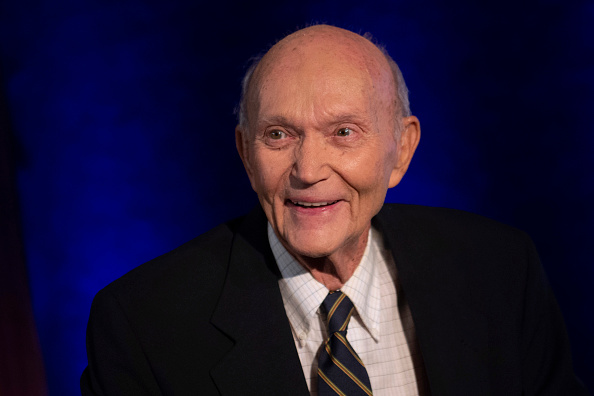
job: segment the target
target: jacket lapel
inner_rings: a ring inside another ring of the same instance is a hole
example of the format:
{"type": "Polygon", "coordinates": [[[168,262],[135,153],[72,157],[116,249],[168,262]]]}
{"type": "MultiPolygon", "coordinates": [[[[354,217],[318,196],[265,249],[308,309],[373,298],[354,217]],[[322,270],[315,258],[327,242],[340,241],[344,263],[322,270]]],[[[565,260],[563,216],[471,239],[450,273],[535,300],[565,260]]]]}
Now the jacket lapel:
{"type": "Polygon", "coordinates": [[[231,248],[228,276],[217,307],[210,322],[234,341],[234,345],[227,354],[211,371],[211,375],[222,395],[276,394],[291,395],[307,395],[308,391],[278,285],[280,274],[269,246],[266,231],[266,218],[259,207],[250,213],[238,228],[231,248]]]}
{"type": "Polygon", "coordinates": [[[486,323],[481,318],[480,307],[476,307],[468,298],[468,279],[464,279],[464,274],[456,271],[458,255],[448,251],[442,240],[431,233],[431,229],[423,226],[423,221],[412,216],[404,205],[385,205],[377,218],[377,225],[381,230],[393,255],[397,269],[398,281],[406,298],[410,308],[430,387],[432,394],[446,395],[471,394],[484,394],[484,385],[488,382],[487,373],[484,369],[488,355],[486,323]]]}

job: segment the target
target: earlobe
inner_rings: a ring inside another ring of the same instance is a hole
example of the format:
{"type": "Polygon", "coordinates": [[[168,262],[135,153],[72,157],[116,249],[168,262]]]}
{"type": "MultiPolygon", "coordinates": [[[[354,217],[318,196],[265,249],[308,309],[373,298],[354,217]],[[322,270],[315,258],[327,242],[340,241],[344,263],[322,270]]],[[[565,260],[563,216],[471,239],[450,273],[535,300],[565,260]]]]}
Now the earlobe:
{"type": "Polygon", "coordinates": [[[253,189],[255,190],[253,174],[250,162],[248,142],[247,141],[247,132],[239,125],[237,125],[235,131],[235,137],[236,147],[245,169],[253,189]]]}
{"type": "Polygon", "coordinates": [[[402,129],[398,143],[396,164],[391,174],[389,182],[389,189],[399,184],[407,170],[420,140],[420,123],[417,117],[413,116],[403,118],[402,123],[402,129]]]}

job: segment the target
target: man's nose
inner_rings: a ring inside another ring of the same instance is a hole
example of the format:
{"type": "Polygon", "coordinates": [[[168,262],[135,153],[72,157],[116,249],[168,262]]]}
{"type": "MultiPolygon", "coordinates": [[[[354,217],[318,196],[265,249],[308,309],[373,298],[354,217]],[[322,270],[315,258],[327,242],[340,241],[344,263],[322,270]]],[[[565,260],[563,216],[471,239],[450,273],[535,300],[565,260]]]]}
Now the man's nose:
{"type": "Polygon", "coordinates": [[[303,136],[300,143],[295,149],[294,155],[295,155],[293,167],[291,174],[294,180],[306,185],[311,185],[328,178],[330,169],[328,165],[330,151],[323,138],[315,136],[303,136]]]}

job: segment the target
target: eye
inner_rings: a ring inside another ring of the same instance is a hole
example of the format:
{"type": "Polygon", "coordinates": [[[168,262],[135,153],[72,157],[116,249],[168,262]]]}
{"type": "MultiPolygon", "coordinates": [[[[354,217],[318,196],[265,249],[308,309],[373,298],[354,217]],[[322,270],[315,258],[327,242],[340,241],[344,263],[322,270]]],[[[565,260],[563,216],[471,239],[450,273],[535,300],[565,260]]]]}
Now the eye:
{"type": "Polygon", "coordinates": [[[351,129],[346,127],[345,128],[341,128],[336,132],[337,136],[344,137],[349,136],[351,133],[351,129]]]}
{"type": "Polygon", "coordinates": [[[280,130],[273,130],[268,133],[268,134],[270,138],[274,140],[278,140],[282,139],[286,137],[286,133],[280,130]]]}

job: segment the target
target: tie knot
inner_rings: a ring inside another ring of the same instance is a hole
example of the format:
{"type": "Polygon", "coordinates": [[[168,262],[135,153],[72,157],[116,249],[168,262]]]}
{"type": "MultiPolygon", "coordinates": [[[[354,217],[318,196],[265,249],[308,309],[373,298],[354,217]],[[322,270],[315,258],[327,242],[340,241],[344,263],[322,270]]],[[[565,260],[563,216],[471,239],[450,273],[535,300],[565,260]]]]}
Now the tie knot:
{"type": "Polygon", "coordinates": [[[350,318],[354,310],[354,306],[348,296],[340,291],[330,292],[322,303],[322,306],[325,310],[327,314],[328,328],[329,334],[341,331],[346,331],[350,318]]]}

